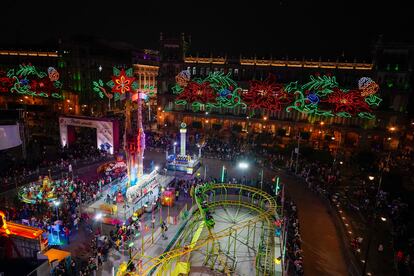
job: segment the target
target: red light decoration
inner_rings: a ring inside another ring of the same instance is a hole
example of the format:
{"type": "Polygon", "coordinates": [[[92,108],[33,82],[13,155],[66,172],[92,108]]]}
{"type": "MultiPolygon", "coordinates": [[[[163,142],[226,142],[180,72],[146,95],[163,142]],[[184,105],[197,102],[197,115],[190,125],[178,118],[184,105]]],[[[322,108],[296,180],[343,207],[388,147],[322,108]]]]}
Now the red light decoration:
{"type": "Polygon", "coordinates": [[[244,93],[242,96],[243,101],[251,108],[262,108],[275,111],[281,111],[282,107],[291,101],[292,95],[283,90],[283,85],[279,83],[276,83],[276,79],[273,75],[269,75],[267,79],[263,81],[255,81],[257,80],[250,81],[250,87],[247,93],[244,93]]]}
{"type": "Polygon", "coordinates": [[[215,102],[216,96],[214,89],[211,87],[209,82],[204,82],[200,83],[194,82],[189,82],[185,88],[184,88],[183,92],[179,94],[175,101],[178,101],[183,100],[190,103],[197,102],[198,102],[202,104],[206,104],[210,102],[215,102]]]}
{"type": "Polygon", "coordinates": [[[124,69],[121,69],[118,76],[113,74],[112,79],[112,83],[113,81],[114,85],[112,88],[112,92],[114,93],[118,93],[123,94],[127,92],[131,92],[132,90],[132,84],[134,83],[135,79],[134,77],[131,77],[127,75],[124,69]]]}
{"type": "Polygon", "coordinates": [[[0,71],[0,93],[6,93],[10,92],[10,90],[14,83],[14,81],[13,79],[8,77],[5,71],[0,71]]]}
{"type": "Polygon", "coordinates": [[[371,108],[365,100],[365,98],[361,96],[360,90],[352,90],[345,92],[338,88],[334,88],[332,93],[328,94],[326,98],[321,100],[321,107],[325,103],[335,106],[332,108],[335,113],[346,112],[353,115],[357,114],[361,112],[372,112],[371,108]]]}

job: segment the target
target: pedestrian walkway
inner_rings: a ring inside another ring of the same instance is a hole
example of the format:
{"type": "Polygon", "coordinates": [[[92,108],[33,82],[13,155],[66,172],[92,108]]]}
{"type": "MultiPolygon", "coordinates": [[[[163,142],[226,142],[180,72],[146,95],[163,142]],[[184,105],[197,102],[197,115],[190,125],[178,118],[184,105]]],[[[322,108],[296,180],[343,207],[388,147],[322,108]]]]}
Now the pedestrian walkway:
{"type": "Polygon", "coordinates": [[[173,219],[179,215],[181,210],[187,205],[189,210],[191,207],[191,199],[183,199],[176,201],[176,205],[168,210],[168,207],[162,207],[162,212],[156,212],[155,220],[156,222],[154,231],[151,231],[151,213],[149,216],[143,215],[143,226],[148,226],[146,231],[144,231],[144,240],[140,234],[132,241],[131,252],[126,247],[119,250],[111,249],[107,261],[98,269],[97,274],[99,276],[112,276],[123,262],[128,262],[130,259],[130,252],[133,257],[135,266],[137,266],[142,255],[142,239],[144,242],[143,263],[154,257],[161,255],[167,248],[170,244],[180,228],[183,225],[184,221],[177,220],[173,219]],[[161,236],[160,219],[160,213],[167,223],[168,222],[168,230],[166,233],[167,239],[163,239],[161,236]],[[166,218],[168,211],[170,216],[168,220],[166,218]]]}

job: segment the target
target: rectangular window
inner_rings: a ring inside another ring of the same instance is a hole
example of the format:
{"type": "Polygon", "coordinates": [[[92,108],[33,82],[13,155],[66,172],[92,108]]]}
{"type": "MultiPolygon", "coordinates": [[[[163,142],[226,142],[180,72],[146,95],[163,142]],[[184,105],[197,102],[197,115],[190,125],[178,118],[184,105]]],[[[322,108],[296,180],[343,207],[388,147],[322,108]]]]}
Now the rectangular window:
{"type": "Polygon", "coordinates": [[[208,75],[210,72],[210,68],[208,66],[206,69],[206,74],[208,75]]]}
{"type": "Polygon", "coordinates": [[[229,68],[228,71],[232,76],[233,73],[233,69],[231,68],[229,68]]]}
{"type": "Polygon", "coordinates": [[[235,70],[234,68],[234,76],[237,77],[239,72],[240,71],[236,68],[235,70]]]}
{"type": "Polygon", "coordinates": [[[202,67],[200,69],[200,75],[202,75],[203,77],[204,73],[204,69],[206,68],[202,67]]]}
{"type": "Polygon", "coordinates": [[[193,67],[192,75],[196,75],[197,71],[196,72],[196,67],[193,67]]]}

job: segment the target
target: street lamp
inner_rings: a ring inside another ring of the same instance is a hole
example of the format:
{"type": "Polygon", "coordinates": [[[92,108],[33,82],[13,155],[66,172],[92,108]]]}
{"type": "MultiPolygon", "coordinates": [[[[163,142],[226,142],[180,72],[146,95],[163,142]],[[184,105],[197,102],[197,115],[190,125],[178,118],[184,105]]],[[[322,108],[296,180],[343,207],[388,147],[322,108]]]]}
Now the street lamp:
{"type": "Polygon", "coordinates": [[[59,220],[58,207],[60,205],[60,201],[53,201],[53,203],[56,208],[57,220],[59,220]]]}
{"type": "Polygon", "coordinates": [[[176,148],[177,142],[174,142],[173,146],[174,145],[173,151],[174,153],[174,157],[176,154],[176,148]]]}
{"type": "Polygon", "coordinates": [[[242,170],[245,170],[249,168],[249,164],[247,162],[243,161],[242,161],[238,163],[238,168],[242,170]]]}
{"type": "Polygon", "coordinates": [[[249,166],[250,165],[246,162],[240,162],[238,165],[239,168],[242,169],[247,169],[249,166]]]}
{"type": "Polygon", "coordinates": [[[101,235],[103,233],[103,229],[102,222],[103,214],[101,213],[97,213],[95,216],[95,220],[100,222],[101,235]]]}
{"type": "MultiPolygon", "coordinates": [[[[377,212],[379,205],[379,194],[381,189],[382,179],[382,171],[381,171],[378,182],[378,186],[377,188],[375,204],[373,212],[370,223],[370,230],[368,236],[367,248],[366,249],[365,256],[364,260],[365,260],[363,267],[362,275],[366,275],[366,272],[369,255],[371,245],[372,241],[372,237],[374,234],[374,229],[376,229],[377,216],[377,212]]],[[[370,174],[368,177],[370,181],[372,181],[376,178],[370,174]]],[[[380,218],[382,221],[386,221],[386,218],[381,216],[380,218]]],[[[387,167],[388,167],[389,157],[388,155],[387,163],[387,167]]]]}

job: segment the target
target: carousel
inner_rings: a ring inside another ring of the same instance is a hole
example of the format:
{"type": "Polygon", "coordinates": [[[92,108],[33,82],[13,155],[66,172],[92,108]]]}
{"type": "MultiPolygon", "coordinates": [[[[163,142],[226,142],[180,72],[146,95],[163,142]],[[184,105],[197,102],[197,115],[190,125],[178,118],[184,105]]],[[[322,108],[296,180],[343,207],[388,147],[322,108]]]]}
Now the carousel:
{"type": "Polygon", "coordinates": [[[57,188],[61,185],[60,181],[53,181],[47,176],[42,177],[40,176],[38,181],[29,184],[21,189],[18,193],[19,199],[23,202],[33,204],[42,202],[46,202],[50,203],[58,199],[57,188]]]}

